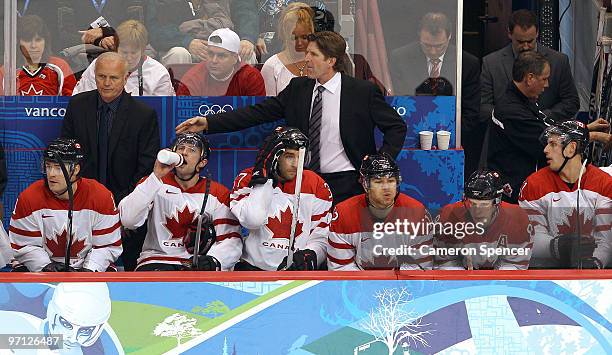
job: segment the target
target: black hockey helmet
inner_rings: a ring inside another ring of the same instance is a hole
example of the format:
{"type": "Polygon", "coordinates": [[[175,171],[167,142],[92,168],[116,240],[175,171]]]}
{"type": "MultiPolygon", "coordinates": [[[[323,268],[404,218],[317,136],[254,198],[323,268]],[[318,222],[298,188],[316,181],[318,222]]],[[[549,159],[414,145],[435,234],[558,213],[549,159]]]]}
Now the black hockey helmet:
{"type": "Polygon", "coordinates": [[[501,203],[502,194],[511,194],[511,188],[509,184],[505,184],[501,176],[497,171],[486,169],[480,169],[473,173],[470,177],[464,189],[464,197],[479,200],[494,200],[495,205],[501,203]]]}
{"type": "Polygon", "coordinates": [[[208,159],[210,154],[210,143],[206,137],[198,133],[187,132],[177,134],[173,142],[171,147],[172,151],[176,151],[177,147],[181,144],[186,144],[191,145],[197,147],[201,149],[201,156],[200,160],[208,159]]]}
{"type": "Polygon", "coordinates": [[[264,141],[263,147],[267,147],[267,143],[273,146],[277,145],[277,144],[282,142],[283,148],[296,149],[303,147],[308,149],[309,140],[299,129],[292,127],[282,127],[280,126],[274,129],[274,130],[264,141]]]}
{"type": "Polygon", "coordinates": [[[80,164],[84,157],[81,146],[75,139],[57,138],[50,142],[44,152],[44,161],[48,161],[58,163],[67,163],[80,164]]]}
{"type": "Polygon", "coordinates": [[[585,124],[576,120],[566,121],[555,124],[546,128],[540,137],[541,142],[545,147],[548,143],[548,139],[552,136],[559,136],[563,149],[572,141],[577,143],[577,147],[576,154],[585,155],[589,142],[589,130],[585,124]]]}
{"type": "Polygon", "coordinates": [[[382,153],[376,154],[367,155],[363,158],[359,172],[360,174],[360,182],[367,187],[369,187],[369,182],[371,178],[392,177],[390,176],[396,177],[398,185],[401,181],[401,176],[399,167],[395,160],[387,153],[382,153]]]}

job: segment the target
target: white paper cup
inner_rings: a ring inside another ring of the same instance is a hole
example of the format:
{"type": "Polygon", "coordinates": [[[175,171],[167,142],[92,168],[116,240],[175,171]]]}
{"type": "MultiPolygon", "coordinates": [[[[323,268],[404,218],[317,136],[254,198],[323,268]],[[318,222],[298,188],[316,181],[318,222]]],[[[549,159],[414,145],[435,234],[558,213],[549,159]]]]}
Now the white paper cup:
{"type": "Polygon", "coordinates": [[[426,150],[431,150],[432,143],[433,137],[433,132],[431,131],[420,131],[419,133],[420,139],[420,143],[421,149],[426,150]]]}
{"type": "Polygon", "coordinates": [[[436,132],[437,138],[437,145],[438,149],[443,150],[447,150],[449,147],[451,133],[450,132],[441,130],[436,132]]]}

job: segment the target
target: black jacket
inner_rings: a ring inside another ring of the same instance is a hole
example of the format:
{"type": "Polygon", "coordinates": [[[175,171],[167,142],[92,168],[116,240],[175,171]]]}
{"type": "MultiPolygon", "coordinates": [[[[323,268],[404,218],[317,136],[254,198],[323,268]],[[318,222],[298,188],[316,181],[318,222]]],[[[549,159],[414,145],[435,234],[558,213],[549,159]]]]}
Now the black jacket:
{"type": "MultiPolygon", "coordinates": [[[[113,121],[109,141],[107,188],[113,193],[116,203],[132,191],[138,181],[152,172],[157,153],[160,149],[160,134],[156,111],[124,92],[120,103],[113,121]]],[[[62,137],[76,139],[81,145],[85,155],[85,159],[81,171],[83,177],[98,179],[98,162],[97,107],[98,93],[96,89],[72,97],[66,110],[61,133],[62,137]]]]}
{"type": "MultiPolygon", "coordinates": [[[[353,166],[358,170],[365,155],[377,152],[374,137],[374,127],[378,128],[384,135],[383,144],[379,151],[388,153],[395,158],[399,153],[403,146],[407,128],[405,123],[395,110],[386,103],[378,87],[368,81],[356,79],[346,75],[342,74],[340,109],[340,135],[346,153],[353,166]]],[[[288,126],[296,127],[307,135],[312,97],[315,84],[315,80],[302,77],[292,79],[289,85],[275,97],[270,98],[258,104],[234,111],[208,116],[208,133],[217,133],[237,131],[260,124],[285,118],[288,126]]]]}
{"type": "Polygon", "coordinates": [[[539,139],[546,126],[544,122],[544,116],[535,102],[529,99],[519,91],[515,84],[511,82],[506,92],[496,104],[493,115],[499,124],[492,121],[489,128],[490,132],[488,151],[488,167],[502,173],[511,185],[513,190],[511,198],[507,199],[508,202],[517,203],[519,189],[526,178],[538,169],[546,166],[546,160],[543,151],[544,147],[539,139]]]}

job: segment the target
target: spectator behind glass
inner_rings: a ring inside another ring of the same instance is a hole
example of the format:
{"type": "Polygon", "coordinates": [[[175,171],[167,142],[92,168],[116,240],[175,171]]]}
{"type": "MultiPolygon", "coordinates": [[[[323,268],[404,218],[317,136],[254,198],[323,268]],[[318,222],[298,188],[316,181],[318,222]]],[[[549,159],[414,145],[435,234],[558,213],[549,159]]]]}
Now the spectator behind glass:
{"type": "Polygon", "coordinates": [[[19,52],[23,55],[19,57],[22,66],[17,72],[17,95],[29,96],[42,95],[59,95],[70,96],[76,83],[73,73],[68,64],[60,58],[50,55],[51,51],[51,36],[43,20],[38,15],[28,15],[20,18],[17,27],[17,35],[19,43],[19,52]]]}
{"type": "Polygon", "coordinates": [[[287,86],[292,78],[299,76],[305,76],[306,63],[304,59],[306,50],[308,43],[308,36],[314,32],[313,18],[314,14],[313,10],[305,3],[297,2],[288,5],[282,12],[278,27],[278,34],[283,44],[283,51],[270,57],[265,63],[261,71],[266,87],[266,95],[271,96],[275,96],[287,86]]]}
{"type": "MultiPolygon", "coordinates": [[[[133,96],[173,96],[175,95],[167,69],[160,63],[144,54],[145,48],[148,42],[148,34],[147,30],[143,24],[135,20],[128,20],[120,25],[117,29],[117,35],[119,39],[119,44],[118,53],[127,60],[128,66],[129,76],[125,86],[125,91],[129,93],[133,96]]],[[[96,58],[84,72],[73,93],[75,95],[82,92],[96,89],[95,72],[96,58]]]]}
{"type": "Polygon", "coordinates": [[[236,33],[226,27],[213,31],[208,40],[208,60],[200,63],[191,68],[182,78],[177,90],[177,95],[182,96],[265,96],[266,94],[263,78],[258,70],[242,61],[238,54],[240,50],[240,39],[236,33]]]}
{"type": "Polygon", "coordinates": [[[151,32],[151,44],[157,52],[161,63],[167,67],[172,64],[184,64],[206,60],[207,50],[207,39],[214,30],[221,28],[233,28],[229,13],[229,0],[148,0],[146,7],[145,23],[151,32]]]}

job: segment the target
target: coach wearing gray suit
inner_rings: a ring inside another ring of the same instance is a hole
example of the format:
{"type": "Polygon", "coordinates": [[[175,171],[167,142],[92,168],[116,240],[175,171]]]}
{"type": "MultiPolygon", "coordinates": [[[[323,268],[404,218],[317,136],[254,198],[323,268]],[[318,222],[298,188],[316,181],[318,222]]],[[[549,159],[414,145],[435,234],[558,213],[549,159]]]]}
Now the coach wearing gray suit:
{"type": "Polygon", "coordinates": [[[508,26],[508,35],[512,42],[505,47],[484,57],[481,75],[481,104],[480,113],[483,120],[489,119],[495,105],[505,93],[511,80],[513,64],[516,56],[522,52],[534,50],[544,56],[550,65],[551,71],[548,88],[541,94],[537,102],[540,110],[550,118],[556,121],[572,118],[577,112],[580,106],[578,94],[572,75],[568,57],[564,54],[548,48],[536,42],[538,35],[537,18],[533,12],[526,10],[519,10],[512,13],[508,26]]]}

